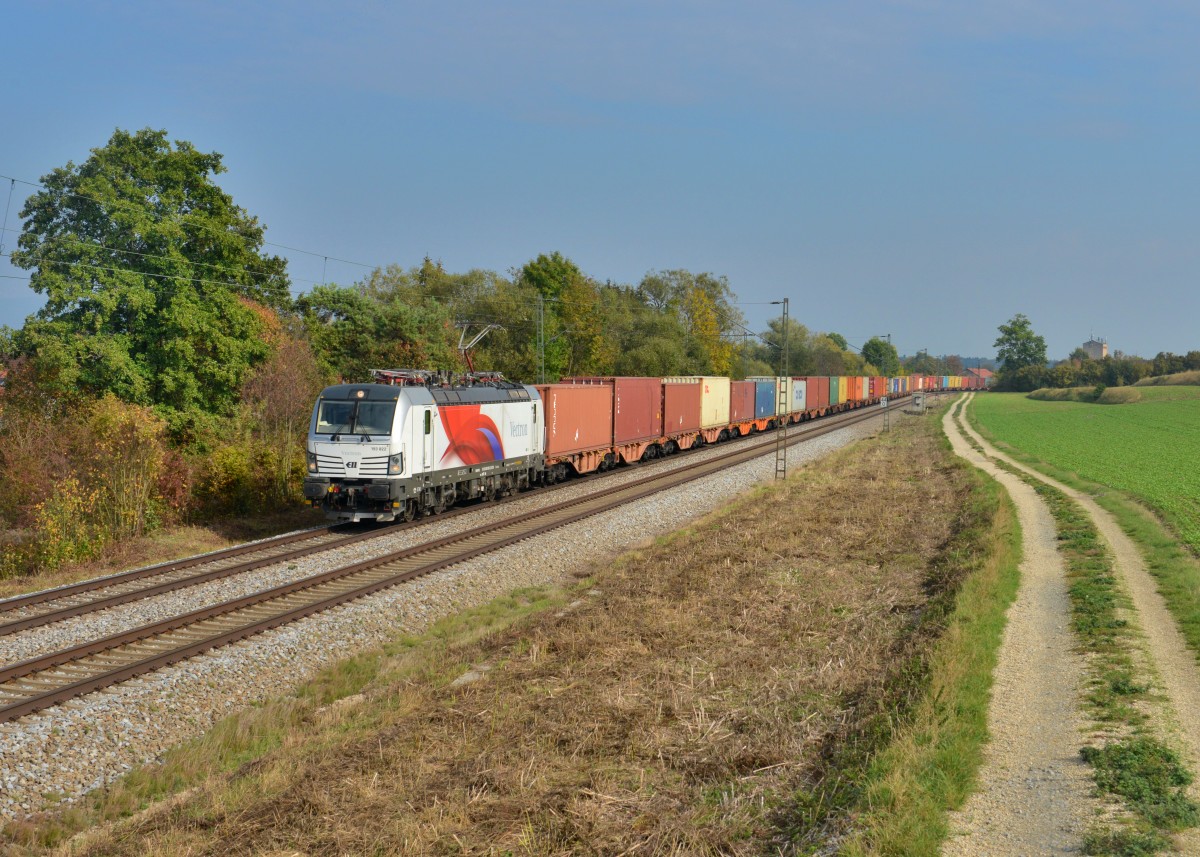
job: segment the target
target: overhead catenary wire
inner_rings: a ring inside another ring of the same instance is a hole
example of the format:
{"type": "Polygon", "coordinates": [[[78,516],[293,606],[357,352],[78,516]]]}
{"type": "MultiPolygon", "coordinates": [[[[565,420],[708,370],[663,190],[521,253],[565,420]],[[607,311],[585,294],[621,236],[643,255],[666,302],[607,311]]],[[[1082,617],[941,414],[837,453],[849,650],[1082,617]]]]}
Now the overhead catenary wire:
{"type": "MultiPolygon", "coordinates": [[[[261,244],[323,259],[322,281],[289,275],[291,281],[315,285],[326,285],[327,261],[352,265],[375,271],[385,271],[394,264],[368,264],[328,254],[264,240],[261,244]]],[[[96,204],[110,214],[118,206],[85,194],[51,189],[42,184],[0,173],[0,179],[8,179],[10,183],[10,195],[14,184],[19,183],[62,196],[84,200],[96,204]]],[[[171,221],[161,218],[151,218],[158,223],[170,222],[226,237],[235,236],[241,238],[248,248],[253,250],[253,242],[235,233],[188,221],[171,221]]],[[[188,280],[213,284],[240,285],[236,283],[179,276],[137,272],[162,279],[188,280]]],[[[59,265],[78,265],[102,271],[118,272],[122,269],[69,261],[44,259],[59,265]]],[[[121,250],[87,242],[77,242],[85,246],[94,246],[114,252],[121,252],[153,258],[168,259],[171,258],[153,254],[140,254],[135,251],[121,250]]],[[[415,291],[422,297],[444,302],[440,297],[421,291],[415,291]]],[[[263,276],[274,276],[267,272],[243,268],[244,272],[263,276]]],[[[547,297],[546,302],[564,303],[563,299],[547,297]]],[[[118,203],[133,205],[129,200],[117,200],[118,203]]],[[[10,229],[4,226],[6,232],[21,232],[17,229],[10,229]]],[[[193,265],[209,265],[205,263],[192,262],[193,265]]],[[[222,270],[230,270],[219,266],[210,266],[222,270]]],[[[11,252],[4,254],[11,257],[11,252]]]]}
{"type": "MultiPolygon", "coordinates": [[[[13,184],[19,183],[61,196],[86,200],[109,210],[117,207],[112,202],[99,199],[90,195],[52,189],[42,184],[0,173],[0,179],[8,179],[10,183],[10,196],[13,184]]],[[[342,258],[319,252],[264,240],[257,243],[286,250],[368,269],[384,268],[387,266],[360,262],[342,258]]],[[[236,233],[199,223],[171,220],[161,218],[154,218],[156,222],[169,222],[227,237],[235,236],[241,238],[247,244],[248,248],[253,249],[252,242],[236,233]]],[[[117,200],[114,202],[133,204],[127,200],[117,200]]]]}
{"type": "Polygon", "coordinates": [[[16,180],[10,177],[10,185],[4,214],[3,223],[0,227],[0,253],[4,253],[4,238],[3,233],[7,231],[7,221],[16,180]]]}
{"type": "MultiPolygon", "coordinates": [[[[241,239],[252,252],[258,244],[323,259],[322,278],[317,280],[286,274],[291,281],[315,285],[327,285],[327,265],[329,261],[359,267],[373,271],[385,271],[396,263],[371,264],[267,240],[255,242],[237,233],[196,222],[159,217],[151,219],[159,223],[172,223],[182,227],[204,231],[226,238],[235,237],[241,239]]],[[[10,204],[14,186],[18,183],[60,196],[84,200],[97,205],[110,214],[124,205],[131,206],[136,204],[123,198],[108,202],[86,194],[50,188],[43,184],[0,173],[0,179],[10,180],[9,199],[10,204]]],[[[170,257],[108,247],[102,244],[78,241],[79,246],[92,246],[112,252],[175,261],[170,257]]],[[[152,277],[228,285],[242,285],[236,283],[179,276],[138,272],[152,277]]],[[[79,265],[97,270],[117,272],[122,270],[84,263],[44,259],[59,265],[79,265]]],[[[546,296],[544,302],[575,306],[582,303],[546,296]]],[[[444,303],[444,298],[419,290],[413,290],[415,295],[444,303]]],[[[732,306],[750,306],[765,305],[773,302],[729,301],[732,306]]],[[[249,274],[270,277],[276,274],[244,267],[240,271],[249,274]]],[[[190,265],[208,267],[233,273],[231,269],[206,263],[188,261],[190,265]]],[[[8,210],[6,206],[3,232],[22,232],[6,226],[8,210]]],[[[533,307],[531,302],[524,305],[527,309],[533,307]]],[[[12,279],[30,279],[17,277],[5,277],[12,279]]],[[[2,254],[11,257],[12,252],[2,254]]],[[[627,286],[633,290],[637,286],[627,286]]],[[[71,240],[59,238],[54,240],[71,240]]]]}
{"type": "MultiPolygon", "coordinates": [[[[161,274],[143,271],[130,271],[126,269],[95,265],[79,261],[68,261],[38,258],[34,260],[40,264],[57,265],[86,268],[113,273],[126,274],[133,273],[137,275],[160,279],[184,281],[223,286],[240,285],[229,281],[213,280],[181,275],[161,274]]],[[[11,253],[7,252],[1,255],[11,257],[11,253]]],[[[30,278],[12,277],[16,279],[28,279],[30,278]]]]}
{"type": "MultiPolygon", "coordinates": [[[[276,277],[281,275],[275,272],[261,271],[246,267],[235,269],[230,267],[195,261],[185,258],[172,257],[160,254],[143,253],[93,242],[54,236],[43,241],[41,247],[51,242],[58,243],[68,243],[76,246],[96,248],[111,253],[118,253],[146,258],[185,263],[193,266],[211,268],[229,273],[237,272],[267,277],[276,277]]],[[[283,274],[293,281],[315,284],[324,284],[320,281],[283,274]]],[[[7,229],[11,232],[18,232],[21,230],[7,229]]],[[[12,253],[3,254],[11,257],[12,253]]]]}

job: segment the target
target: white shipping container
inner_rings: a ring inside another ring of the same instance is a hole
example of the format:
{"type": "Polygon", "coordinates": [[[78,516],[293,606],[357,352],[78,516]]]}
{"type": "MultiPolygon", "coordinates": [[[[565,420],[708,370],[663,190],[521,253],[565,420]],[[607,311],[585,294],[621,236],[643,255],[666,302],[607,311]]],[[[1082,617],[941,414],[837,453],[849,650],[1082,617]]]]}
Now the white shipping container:
{"type": "Polygon", "coordinates": [[[807,382],[803,379],[789,379],[791,383],[790,399],[792,412],[801,412],[807,410],[807,382]]]}

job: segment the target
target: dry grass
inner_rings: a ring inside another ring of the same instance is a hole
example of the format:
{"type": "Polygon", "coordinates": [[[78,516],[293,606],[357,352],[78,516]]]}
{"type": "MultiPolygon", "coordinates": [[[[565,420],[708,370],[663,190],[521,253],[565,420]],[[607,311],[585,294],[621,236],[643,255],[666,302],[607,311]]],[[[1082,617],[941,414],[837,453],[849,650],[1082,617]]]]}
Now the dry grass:
{"type": "Polygon", "coordinates": [[[183,526],[164,529],[145,536],[116,543],[106,548],[102,556],[92,561],[64,566],[53,571],[31,576],[0,579],[0,599],[28,592],[55,587],[103,575],[154,564],[216,550],[251,540],[303,528],[319,526],[326,522],[318,510],[304,508],[244,520],[220,522],[205,526],[183,526]]]}
{"type": "Polygon", "coordinates": [[[1200,384],[1200,369],[1167,375],[1144,378],[1136,382],[1134,386],[1184,385],[1191,386],[1200,384]]]}
{"type": "Polygon", "coordinates": [[[1102,387],[1042,388],[1028,394],[1028,398],[1043,401],[1073,401],[1103,404],[1127,404],[1142,400],[1141,392],[1131,387],[1102,387]],[[1097,388],[1102,392],[1097,395],[1097,388]]]}
{"type": "Polygon", "coordinates": [[[969,488],[960,470],[931,464],[946,455],[926,421],[909,420],[890,434],[809,466],[783,489],[765,489],[689,529],[598,571],[570,605],[440,649],[421,662],[419,646],[354,701],[310,712],[276,751],[227,775],[213,775],[188,797],[97,835],[71,850],[81,854],[755,854],[815,837],[903,711],[921,693],[925,659],[959,580],[939,559],[969,488]],[[474,664],[477,680],[453,683],[474,664]]]}

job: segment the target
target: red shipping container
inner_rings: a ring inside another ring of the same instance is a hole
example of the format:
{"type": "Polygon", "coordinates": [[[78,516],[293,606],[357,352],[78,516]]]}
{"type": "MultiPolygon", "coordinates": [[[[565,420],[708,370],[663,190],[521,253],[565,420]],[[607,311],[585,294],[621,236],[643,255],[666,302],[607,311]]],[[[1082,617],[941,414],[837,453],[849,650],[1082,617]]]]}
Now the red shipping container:
{"type": "Polygon", "coordinates": [[[732,381],[730,396],[730,423],[737,423],[755,419],[755,383],[751,381],[732,381]]]}
{"type": "Polygon", "coordinates": [[[700,379],[688,381],[663,382],[663,435],[669,437],[699,431],[701,418],[701,396],[702,388],[700,379]]]}
{"type": "Polygon", "coordinates": [[[563,379],[564,383],[604,385],[612,391],[613,403],[613,441],[617,445],[657,439],[662,435],[662,382],[660,378],[607,376],[609,377],[575,377],[563,379]]]}
{"type": "Polygon", "coordinates": [[[613,403],[612,387],[607,385],[561,384],[549,384],[536,387],[542,399],[546,437],[545,454],[557,456],[612,447],[613,403]]]}
{"type": "Polygon", "coordinates": [[[807,386],[807,407],[811,410],[823,410],[829,407],[829,376],[809,376],[805,378],[807,386]]]}

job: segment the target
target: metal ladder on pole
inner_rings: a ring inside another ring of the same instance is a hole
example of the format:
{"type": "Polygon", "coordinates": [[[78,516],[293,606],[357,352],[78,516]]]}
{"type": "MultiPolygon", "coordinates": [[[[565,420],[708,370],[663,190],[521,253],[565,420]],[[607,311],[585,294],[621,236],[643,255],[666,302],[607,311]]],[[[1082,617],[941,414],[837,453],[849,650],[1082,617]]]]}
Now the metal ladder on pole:
{"type": "Polygon", "coordinates": [[[776,411],[778,418],[776,436],[776,462],[775,479],[780,480],[786,479],[787,471],[786,450],[787,416],[790,412],[790,403],[788,399],[789,356],[788,351],[789,299],[785,297],[781,302],[772,302],[782,304],[783,334],[781,361],[782,378],[777,381],[777,406],[776,411]]]}
{"type": "Polygon", "coordinates": [[[787,384],[786,379],[781,379],[776,382],[778,389],[777,413],[779,417],[777,425],[775,450],[776,454],[775,471],[775,478],[779,480],[786,479],[787,471],[786,453],[787,417],[789,410],[787,398],[787,384]]]}

